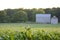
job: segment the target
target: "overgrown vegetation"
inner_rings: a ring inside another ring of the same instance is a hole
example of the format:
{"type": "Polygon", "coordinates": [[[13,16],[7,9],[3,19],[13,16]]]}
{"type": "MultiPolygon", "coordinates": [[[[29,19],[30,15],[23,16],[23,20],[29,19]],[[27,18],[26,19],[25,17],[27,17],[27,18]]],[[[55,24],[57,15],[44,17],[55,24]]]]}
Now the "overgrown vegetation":
{"type": "Polygon", "coordinates": [[[48,32],[45,30],[46,31],[42,30],[31,30],[31,28],[29,26],[27,29],[26,27],[24,31],[14,31],[10,30],[4,31],[0,30],[0,40],[60,40],[60,32],[56,32],[55,30],[55,32],[53,31],[49,32],[51,31],[48,32]]]}
{"type": "Polygon", "coordinates": [[[37,8],[30,9],[26,9],[21,8],[17,9],[10,9],[0,10],[0,23],[9,23],[13,22],[11,23],[16,22],[14,23],[21,22],[27,22],[25,21],[29,22],[27,21],[31,22],[35,22],[35,14],[51,14],[53,17],[54,15],[57,16],[59,19],[59,23],[60,21],[60,8],[49,8],[43,9],[44,8],[35,9],[37,8]]]}
{"type": "Polygon", "coordinates": [[[60,24],[52,25],[54,24],[33,24],[19,23],[0,23],[0,40],[60,40],[60,30],[59,32],[60,28],[60,24]]]}

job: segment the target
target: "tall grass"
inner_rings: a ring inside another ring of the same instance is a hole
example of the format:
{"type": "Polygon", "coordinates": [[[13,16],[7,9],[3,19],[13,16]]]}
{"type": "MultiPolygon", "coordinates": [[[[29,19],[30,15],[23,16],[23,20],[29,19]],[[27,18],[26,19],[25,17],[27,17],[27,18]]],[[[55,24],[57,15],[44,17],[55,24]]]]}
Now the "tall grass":
{"type": "Polygon", "coordinates": [[[48,32],[45,30],[31,30],[31,28],[29,26],[27,29],[27,27],[23,30],[25,31],[14,31],[10,30],[4,31],[0,30],[0,40],[60,40],[60,32],[54,31],[48,32]]]}

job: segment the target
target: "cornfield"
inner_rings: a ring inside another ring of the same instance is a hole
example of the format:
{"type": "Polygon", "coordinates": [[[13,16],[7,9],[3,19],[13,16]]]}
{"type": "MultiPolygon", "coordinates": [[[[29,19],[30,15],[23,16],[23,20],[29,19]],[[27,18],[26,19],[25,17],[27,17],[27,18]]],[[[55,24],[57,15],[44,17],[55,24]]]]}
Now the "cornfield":
{"type": "Polygon", "coordinates": [[[2,31],[0,29],[0,40],[60,40],[60,32],[54,31],[56,32],[49,32],[42,30],[37,30],[33,31],[35,30],[31,31],[31,28],[25,28],[25,30],[23,31],[10,31],[12,30],[2,31]]]}

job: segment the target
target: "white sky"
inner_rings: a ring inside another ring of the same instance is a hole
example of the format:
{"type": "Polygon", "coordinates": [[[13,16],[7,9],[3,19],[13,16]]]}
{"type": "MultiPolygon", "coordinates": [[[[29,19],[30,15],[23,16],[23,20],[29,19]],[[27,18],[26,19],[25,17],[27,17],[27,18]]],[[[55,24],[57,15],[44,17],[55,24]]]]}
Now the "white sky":
{"type": "Polygon", "coordinates": [[[56,7],[60,7],[60,0],[0,0],[0,10],[6,9],[9,8],[13,8],[11,9],[18,8],[49,8],[56,7]]]}

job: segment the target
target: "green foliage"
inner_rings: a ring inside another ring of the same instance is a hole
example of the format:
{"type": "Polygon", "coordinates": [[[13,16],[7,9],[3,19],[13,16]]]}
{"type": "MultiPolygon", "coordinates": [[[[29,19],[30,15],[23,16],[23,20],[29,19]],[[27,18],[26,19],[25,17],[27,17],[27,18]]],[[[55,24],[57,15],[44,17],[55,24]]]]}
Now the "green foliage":
{"type": "Polygon", "coordinates": [[[58,19],[60,23],[60,9],[60,8],[45,8],[47,9],[40,8],[36,9],[38,8],[26,9],[20,8],[18,9],[9,9],[1,10],[0,13],[0,21],[1,23],[6,22],[4,23],[9,22],[9,23],[12,22],[27,22],[25,21],[29,22],[27,21],[33,22],[37,21],[35,20],[36,18],[36,14],[51,14],[53,16],[57,16],[59,19],[58,19]]]}
{"type": "Polygon", "coordinates": [[[6,22],[7,18],[7,15],[4,11],[0,11],[0,22],[6,22]]]}
{"type": "Polygon", "coordinates": [[[25,28],[26,31],[12,31],[14,32],[7,30],[9,31],[4,31],[0,30],[0,40],[60,40],[60,32],[47,32],[43,30],[33,31],[32,32],[31,28],[25,28]]]}
{"type": "Polygon", "coordinates": [[[28,20],[27,15],[27,13],[23,11],[20,11],[16,12],[13,16],[13,22],[24,22],[28,20]]]}
{"type": "Polygon", "coordinates": [[[44,14],[46,12],[41,8],[38,9],[35,8],[31,9],[32,11],[31,19],[34,23],[36,20],[36,14],[44,14]]]}

